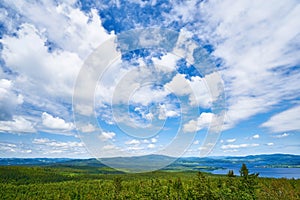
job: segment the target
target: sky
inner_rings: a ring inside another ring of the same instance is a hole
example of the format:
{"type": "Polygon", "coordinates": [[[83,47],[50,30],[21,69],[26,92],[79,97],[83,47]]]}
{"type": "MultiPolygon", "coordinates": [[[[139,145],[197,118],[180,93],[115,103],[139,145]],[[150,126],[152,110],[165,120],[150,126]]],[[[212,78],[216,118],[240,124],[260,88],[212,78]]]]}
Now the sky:
{"type": "Polygon", "coordinates": [[[58,157],[81,158],[161,154],[173,156],[233,156],[280,153],[300,155],[300,4],[297,0],[246,1],[220,0],[203,1],[159,0],[96,1],[88,0],[48,0],[44,1],[30,0],[2,0],[0,6],[0,157],[58,157]]]}

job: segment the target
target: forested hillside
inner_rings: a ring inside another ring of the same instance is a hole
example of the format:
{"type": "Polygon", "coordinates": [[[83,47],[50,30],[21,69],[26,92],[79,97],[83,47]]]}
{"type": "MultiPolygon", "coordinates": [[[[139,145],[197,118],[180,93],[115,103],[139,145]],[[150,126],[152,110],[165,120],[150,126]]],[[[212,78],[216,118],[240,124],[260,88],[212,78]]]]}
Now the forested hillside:
{"type": "Polygon", "coordinates": [[[286,199],[293,200],[300,199],[300,180],[288,179],[259,178],[258,174],[251,174],[245,166],[241,167],[240,176],[235,175],[230,171],[227,176],[220,176],[199,172],[167,172],[159,171],[146,173],[132,174],[125,174],[108,168],[90,167],[75,167],[67,166],[38,167],[8,166],[0,167],[0,199],[104,199],[206,199],[234,199],[238,200],[243,199],[286,199]]]}

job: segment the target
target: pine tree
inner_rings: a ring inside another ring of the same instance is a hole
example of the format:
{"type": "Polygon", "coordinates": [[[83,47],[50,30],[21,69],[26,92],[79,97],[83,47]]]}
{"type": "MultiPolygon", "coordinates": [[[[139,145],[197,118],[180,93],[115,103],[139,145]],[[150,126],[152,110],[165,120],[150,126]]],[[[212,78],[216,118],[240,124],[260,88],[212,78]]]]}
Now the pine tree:
{"type": "Polygon", "coordinates": [[[229,170],[227,176],[230,177],[235,177],[234,172],[233,170],[229,170]]]}
{"type": "Polygon", "coordinates": [[[246,165],[246,164],[243,163],[241,168],[239,172],[240,172],[240,176],[243,177],[247,178],[249,173],[249,171],[246,165]]]}

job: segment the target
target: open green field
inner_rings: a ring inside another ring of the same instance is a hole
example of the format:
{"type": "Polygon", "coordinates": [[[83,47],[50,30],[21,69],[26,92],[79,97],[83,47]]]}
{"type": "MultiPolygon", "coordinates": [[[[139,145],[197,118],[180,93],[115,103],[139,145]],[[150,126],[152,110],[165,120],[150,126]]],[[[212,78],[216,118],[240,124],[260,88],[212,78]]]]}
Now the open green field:
{"type": "Polygon", "coordinates": [[[296,199],[300,199],[300,180],[290,179],[261,178],[251,175],[243,177],[233,177],[213,175],[205,173],[193,172],[179,172],[159,171],[146,173],[130,174],[125,174],[106,167],[68,166],[45,166],[41,167],[17,166],[2,166],[0,169],[0,199],[103,199],[201,199],[238,199],[287,199],[291,200],[296,199]]]}

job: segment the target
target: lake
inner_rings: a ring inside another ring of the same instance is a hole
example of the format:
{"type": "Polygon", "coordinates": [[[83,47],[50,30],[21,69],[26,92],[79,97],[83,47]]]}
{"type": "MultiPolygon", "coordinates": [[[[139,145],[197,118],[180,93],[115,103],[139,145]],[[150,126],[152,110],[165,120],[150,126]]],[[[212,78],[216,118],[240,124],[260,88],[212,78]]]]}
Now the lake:
{"type": "MultiPolygon", "coordinates": [[[[249,166],[249,173],[259,173],[259,177],[263,177],[282,178],[286,178],[290,179],[292,178],[299,179],[300,177],[300,168],[250,168],[249,166]]],[[[215,174],[227,174],[229,170],[233,170],[235,175],[239,175],[240,174],[239,172],[240,168],[233,168],[229,169],[219,169],[211,171],[209,171],[210,173],[215,174]]]]}

